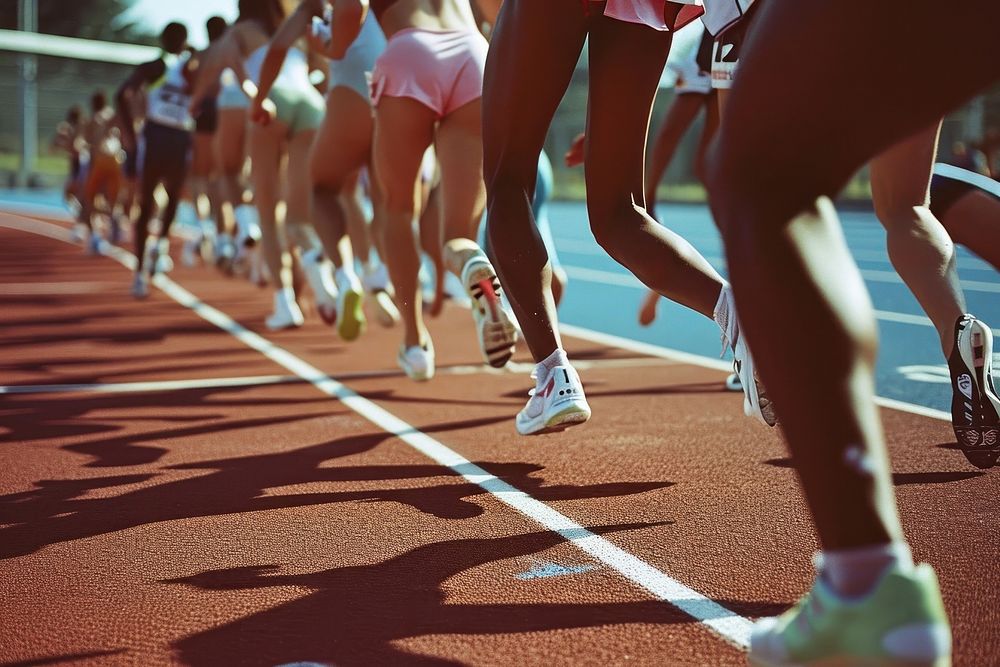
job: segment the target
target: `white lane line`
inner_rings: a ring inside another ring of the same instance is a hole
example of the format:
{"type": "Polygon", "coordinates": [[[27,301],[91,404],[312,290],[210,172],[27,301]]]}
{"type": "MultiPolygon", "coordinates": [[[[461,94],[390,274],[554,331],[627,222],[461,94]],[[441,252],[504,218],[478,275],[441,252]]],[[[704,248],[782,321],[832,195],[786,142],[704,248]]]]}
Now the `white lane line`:
{"type": "MultiPolygon", "coordinates": [[[[731,363],[709,357],[687,353],[672,349],[608,334],[569,324],[560,324],[560,330],[567,335],[589,341],[666,359],[717,370],[732,371],[731,363]]],[[[875,403],[880,406],[935,419],[951,422],[950,414],[944,411],[902,401],[876,396],[875,403]]]]}
{"type": "MultiPolygon", "coordinates": [[[[322,392],[338,400],[380,428],[396,436],[418,451],[489,493],[505,504],[559,535],[592,557],[617,571],[628,580],[701,622],[737,647],[747,648],[752,622],[685,585],[548,506],[493,475],[435,439],[417,429],[281,347],[242,326],[220,311],[208,305],[161,273],[154,280],[155,285],[173,299],[250,347],[313,385],[322,392]]],[[[120,248],[110,247],[107,254],[124,265],[134,265],[134,257],[120,248]]],[[[30,232],[36,226],[25,220],[20,228],[30,232]]],[[[37,220],[39,227],[48,225],[37,220]]]]}
{"type": "MultiPolygon", "coordinates": [[[[43,384],[0,386],[0,395],[44,394],[59,393],[132,393],[177,391],[193,389],[262,386],[302,382],[299,377],[287,375],[267,375],[227,378],[212,378],[185,380],[148,381],[117,383],[43,384]]],[[[533,370],[534,364],[510,362],[507,367],[499,369],[484,365],[459,365],[438,367],[437,373],[441,375],[475,375],[479,374],[498,375],[525,375],[533,370]]],[[[649,358],[629,359],[585,360],[573,363],[579,369],[647,367],[651,366],[649,358]]],[[[380,370],[349,372],[331,376],[334,380],[343,381],[405,376],[401,370],[380,370]]]]}
{"type": "Polygon", "coordinates": [[[268,375],[227,378],[212,378],[188,380],[154,381],[119,383],[87,384],[12,385],[0,386],[0,395],[56,393],[129,393],[162,392],[195,389],[259,386],[300,382],[299,377],[284,375],[268,375]]]}

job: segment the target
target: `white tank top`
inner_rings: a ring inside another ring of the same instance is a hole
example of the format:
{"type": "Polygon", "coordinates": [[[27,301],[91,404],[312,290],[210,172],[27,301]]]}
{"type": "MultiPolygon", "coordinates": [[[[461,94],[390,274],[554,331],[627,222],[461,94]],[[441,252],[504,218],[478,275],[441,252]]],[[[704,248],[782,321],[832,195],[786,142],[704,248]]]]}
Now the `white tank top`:
{"type": "MultiPolygon", "coordinates": [[[[309,78],[309,64],[306,54],[298,48],[293,47],[288,50],[280,72],[272,87],[303,89],[311,86],[309,78]]],[[[263,45],[250,54],[245,63],[245,68],[250,79],[257,84],[260,80],[262,66],[269,45],[263,45]]]]}
{"type": "Polygon", "coordinates": [[[187,131],[193,130],[194,122],[189,111],[190,95],[188,84],[184,77],[184,70],[190,57],[189,52],[181,55],[164,54],[162,58],[167,68],[163,76],[148,88],[146,119],[161,125],[187,131]]]}

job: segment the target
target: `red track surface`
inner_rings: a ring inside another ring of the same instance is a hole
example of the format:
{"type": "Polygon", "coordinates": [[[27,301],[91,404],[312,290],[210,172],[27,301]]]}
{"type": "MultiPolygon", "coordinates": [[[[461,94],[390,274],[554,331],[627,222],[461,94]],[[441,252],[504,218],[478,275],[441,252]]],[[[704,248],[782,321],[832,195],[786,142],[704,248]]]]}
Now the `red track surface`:
{"type": "MultiPolygon", "coordinates": [[[[324,664],[741,664],[743,653],[700,623],[645,592],[616,572],[303,381],[116,393],[74,392],[0,395],[0,660],[5,664],[282,664],[307,660],[324,664]],[[592,570],[543,578],[517,578],[547,563],[592,570]]],[[[504,480],[713,600],[748,618],[781,611],[810,585],[811,525],[778,436],[742,416],[740,397],[721,390],[724,373],[569,339],[570,356],[594,363],[582,372],[595,415],[590,423],[561,434],[525,439],[515,435],[512,418],[526,397],[527,377],[522,373],[447,372],[448,367],[479,364],[469,314],[453,307],[431,325],[442,373],[431,383],[415,384],[393,371],[400,331],[373,327],[357,344],[344,344],[314,319],[298,331],[267,335],[263,327],[270,294],[203,268],[177,270],[172,278],[202,299],[504,480]]],[[[0,214],[0,385],[98,384],[291,374],[158,291],[145,303],[128,297],[129,273],[111,259],[85,257],[77,247],[1,226],[12,217],[0,214]]],[[[888,409],[884,412],[904,524],[917,556],[937,566],[955,633],[956,666],[1000,664],[1000,512],[1000,476],[972,470],[954,448],[948,423],[888,409]]]]}

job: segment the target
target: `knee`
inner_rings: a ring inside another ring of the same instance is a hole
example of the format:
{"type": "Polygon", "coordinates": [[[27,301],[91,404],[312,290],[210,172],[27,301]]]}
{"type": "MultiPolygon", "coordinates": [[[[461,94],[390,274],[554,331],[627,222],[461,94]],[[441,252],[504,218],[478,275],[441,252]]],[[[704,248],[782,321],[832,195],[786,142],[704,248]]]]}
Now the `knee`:
{"type": "Polygon", "coordinates": [[[642,224],[641,216],[649,217],[644,208],[635,203],[632,194],[621,192],[613,196],[607,196],[600,194],[588,195],[587,204],[591,232],[597,243],[611,256],[616,258],[616,252],[623,228],[627,225],[636,226],[642,224]]]}

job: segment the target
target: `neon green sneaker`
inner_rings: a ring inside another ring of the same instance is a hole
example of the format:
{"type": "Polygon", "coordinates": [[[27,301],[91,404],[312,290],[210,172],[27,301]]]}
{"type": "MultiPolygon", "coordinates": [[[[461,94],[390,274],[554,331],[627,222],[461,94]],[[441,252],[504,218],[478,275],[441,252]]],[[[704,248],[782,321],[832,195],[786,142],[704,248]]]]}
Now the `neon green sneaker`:
{"type": "Polygon", "coordinates": [[[951,665],[951,633],[934,571],[928,564],[921,564],[905,570],[895,567],[887,570],[873,592],[863,599],[846,600],[834,593],[821,577],[817,578],[811,591],[794,607],[781,616],[759,620],[752,630],[749,658],[751,664],[767,667],[786,667],[800,665],[887,667],[946,667],[951,665]]]}

